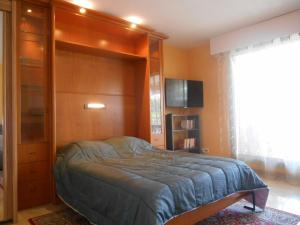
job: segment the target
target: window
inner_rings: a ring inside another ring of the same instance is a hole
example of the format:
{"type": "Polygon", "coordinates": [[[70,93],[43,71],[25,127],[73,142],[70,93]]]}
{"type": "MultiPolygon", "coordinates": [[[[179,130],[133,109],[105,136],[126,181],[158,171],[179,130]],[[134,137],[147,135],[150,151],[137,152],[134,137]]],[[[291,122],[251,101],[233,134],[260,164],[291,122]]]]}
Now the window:
{"type": "Polygon", "coordinates": [[[289,40],[282,41],[278,40],[270,45],[264,47],[254,48],[246,52],[234,54],[231,57],[233,91],[234,95],[233,100],[233,125],[235,136],[234,146],[236,150],[237,157],[246,160],[259,160],[274,167],[280,164],[287,168],[292,168],[295,173],[300,167],[300,40],[299,35],[295,35],[289,40]]]}

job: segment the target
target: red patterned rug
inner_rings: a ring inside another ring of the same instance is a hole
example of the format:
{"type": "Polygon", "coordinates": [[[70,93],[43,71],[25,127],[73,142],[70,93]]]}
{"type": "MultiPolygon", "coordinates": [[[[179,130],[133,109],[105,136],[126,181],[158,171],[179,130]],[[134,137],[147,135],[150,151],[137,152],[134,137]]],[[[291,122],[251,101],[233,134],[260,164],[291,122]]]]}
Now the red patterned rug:
{"type": "MultiPolygon", "coordinates": [[[[258,213],[252,213],[247,210],[243,209],[245,202],[239,202],[223,210],[216,215],[204,220],[196,225],[297,225],[300,221],[300,216],[299,216],[282,211],[267,207],[264,212],[258,213]]],[[[29,222],[33,225],[91,225],[86,219],[70,209],[67,209],[62,211],[52,213],[29,219],[29,222]]]]}

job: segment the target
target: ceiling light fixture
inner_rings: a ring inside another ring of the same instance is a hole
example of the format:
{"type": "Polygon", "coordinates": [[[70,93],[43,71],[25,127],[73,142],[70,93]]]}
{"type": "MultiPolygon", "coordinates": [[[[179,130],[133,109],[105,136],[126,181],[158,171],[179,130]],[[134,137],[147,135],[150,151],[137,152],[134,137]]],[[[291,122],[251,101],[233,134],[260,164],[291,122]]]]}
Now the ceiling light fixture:
{"type": "Polygon", "coordinates": [[[86,13],[86,9],[84,8],[80,8],[79,11],[81,14],[85,14],[86,13]]]}
{"type": "Polygon", "coordinates": [[[27,9],[27,13],[32,13],[32,9],[27,9]]]}
{"type": "Polygon", "coordinates": [[[91,1],[85,0],[73,0],[72,3],[86,9],[92,9],[93,7],[93,5],[91,1]]]}
{"type": "Polygon", "coordinates": [[[143,19],[139,17],[135,16],[130,16],[124,19],[128,20],[127,21],[132,23],[133,24],[139,25],[143,23],[143,19]]]}
{"type": "Polygon", "coordinates": [[[103,39],[99,41],[100,46],[107,46],[108,42],[109,41],[103,39]]]}
{"type": "Polygon", "coordinates": [[[133,23],[129,26],[134,29],[137,27],[137,24],[133,23]]]}

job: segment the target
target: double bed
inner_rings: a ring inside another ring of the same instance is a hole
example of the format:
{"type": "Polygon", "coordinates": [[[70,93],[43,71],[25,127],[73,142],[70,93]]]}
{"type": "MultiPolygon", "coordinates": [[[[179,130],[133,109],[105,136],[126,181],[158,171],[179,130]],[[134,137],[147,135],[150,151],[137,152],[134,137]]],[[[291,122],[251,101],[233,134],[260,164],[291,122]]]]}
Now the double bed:
{"type": "Polygon", "coordinates": [[[180,153],[158,150],[145,141],[132,137],[119,137],[101,141],[85,141],[69,144],[57,153],[57,159],[54,171],[55,175],[57,194],[63,201],[75,210],[86,217],[92,224],[105,225],[170,225],[181,224],[190,225],[242,198],[252,201],[251,197],[256,196],[256,205],[263,209],[267,200],[268,192],[267,185],[259,178],[255,172],[244,163],[233,159],[207,156],[202,154],[180,153]]]}

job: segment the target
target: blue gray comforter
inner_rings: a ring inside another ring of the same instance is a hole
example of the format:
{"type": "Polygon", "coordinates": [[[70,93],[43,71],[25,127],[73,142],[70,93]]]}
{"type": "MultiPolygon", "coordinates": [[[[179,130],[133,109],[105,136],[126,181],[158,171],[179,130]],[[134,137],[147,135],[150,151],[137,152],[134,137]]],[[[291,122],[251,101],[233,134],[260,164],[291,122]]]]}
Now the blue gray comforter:
{"type": "Polygon", "coordinates": [[[57,159],[55,169],[56,186],[58,195],[68,204],[80,213],[86,216],[92,223],[100,225],[162,225],[174,216],[222,198],[237,191],[258,189],[266,186],[256,173],[243,162],[226,158],[211,157],[199,154],[183,153],[175,153],[167,151],[155,150],[148,142],[132,137],[113,138],[102,142],[90,142],[86,141],[70,144],[57,154],[57,159]]]}

